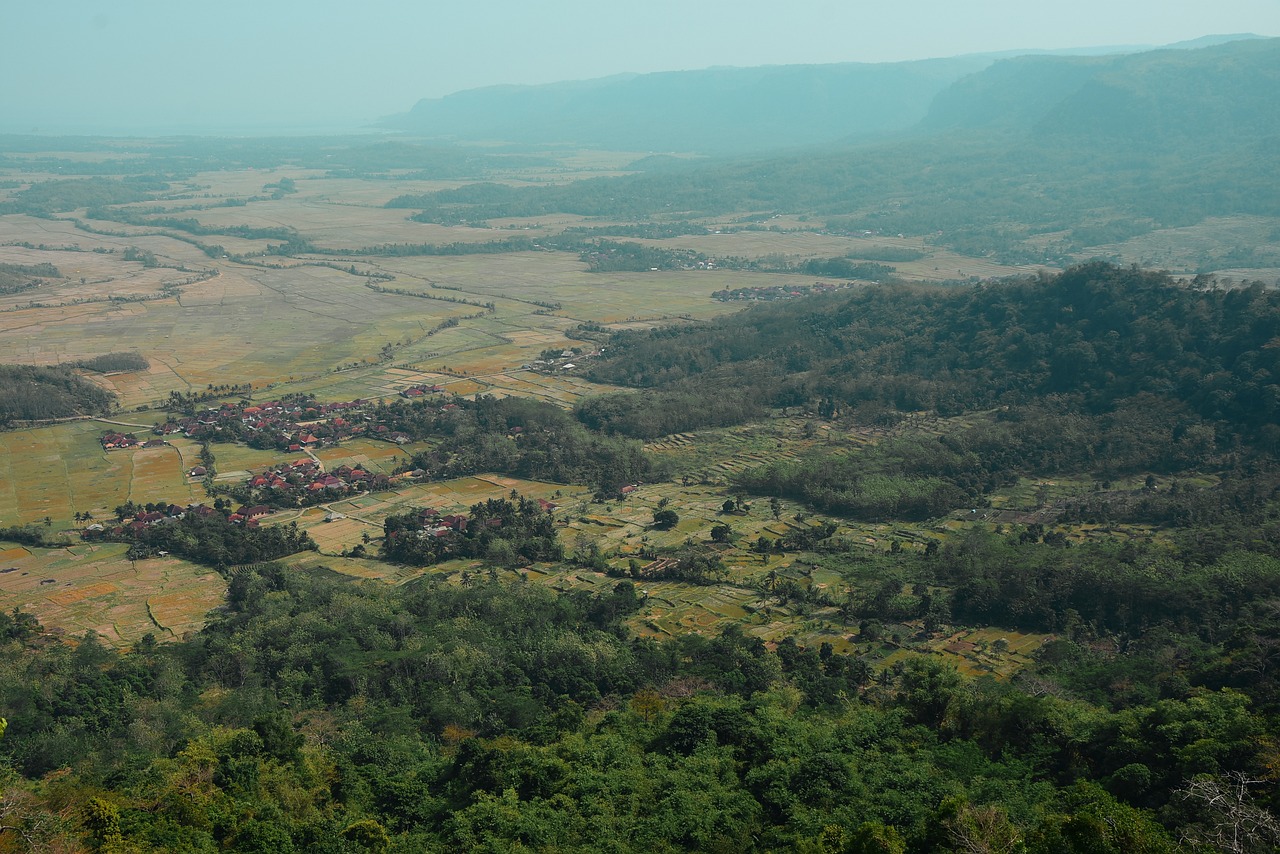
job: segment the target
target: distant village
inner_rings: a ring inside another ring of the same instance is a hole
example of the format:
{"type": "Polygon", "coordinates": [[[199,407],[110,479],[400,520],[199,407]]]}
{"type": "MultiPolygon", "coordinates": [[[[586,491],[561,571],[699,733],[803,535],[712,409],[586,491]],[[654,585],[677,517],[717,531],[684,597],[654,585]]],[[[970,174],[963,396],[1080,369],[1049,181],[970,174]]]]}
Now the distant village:
{"type": "MultiPolygon", "coordinates": [[[[311,449],[327,447],[357,436],[402,445],[414,441],[410,434],[377,422],[370,409],[374,401],[358,400],[323,404],[307,398],[251,404],[225,403],[190,416],[168,419],[151,429],[156,438],[142,438],[132,433],[108,431],[99,440],[106,451],[168,446],[164,437],[176,435],[203,442],[243,442],[253,447],[308,455],[252,476],[234,493],[277,506],[304,506],[355,493],[388,489],[397,480],[420,478],[426,472],[412,471],[394,477],[344,465],[327,472],[311,449]]],[[[439,385],[414,385],[398,393],[406,400],[416,401],[445,390],[439,385]]],[[[186,472],[189,477],[202,478],[211,474],[207,465],[196,465],[186,472]]],[[[440,412],[458,408],[456,404],[443,403],[440,412]]]]}
{"type": "Polygon", "coordinates": [[[776,301],[793,299],[816,294],[830,293],[855,287],[855,282],[841,282],[831,283],[818,281],[811,285],[785,285],[750,287],[720,290],[712,293],[712,298],[721,301],[776,301]]]}
{"type": "MultiPolygon", "coordinates": [[[[353,438],[375,439],[403,446],[439,429],[442,420],[471,406],[468,401],[444,394],[440,385],[420,384],[401,389],[397,401],[363,400],[322,404],[307,396],[259,403],[225,403],[190,415],[169,418],[153,427],[151,438],[114,430],[103,433],[99,441],[107,452],[169,446],[168,437],[180,436],[206,444],[199,463],[184,472],[191,479],[215,477],[215,460],[208,443],[238,443],[295,456],[254,471],[235,485],[210,482],[210,492],[219,494],[215,506],[231,523],[252,527],[272,509],[316,506],[427,479],[431,476],[421,455],[402,460],[393,473],[344,464],[328,467],[315,452],[353,438]],[[232,513],[232,501],[242,506],[232,513]]],[[[149,508],[126,522],[124,534],[193,512],[203,513],[202,504],[186,508],[174,506],[149,508]]],[[[545,370],[570,370],[575,359],[593,357],[600,351],[577,349],[545,351],[536,363],[545,370]]],[[[422,525],[425,532],[465,531],[465,521],[451,520],[422,525]]],[[[525,428],[515,425],[504,428],[507,440],[522,440],[525,428]]],[[[537,508],[550,513],[556,505],[539,499],[537,508]]],[[[94,526],[89,535],[103,535],[101,528],[94,526]]],[[[424,511],[424,524],[435,511],[424,511]]]]}
{"type": "Polygon", "coordinates": [[[81,530],[81,537],[87,540],[135,535],[155,526],[176,523],[190,514],[202,518],[221,518],[230,523],[243,525],[250,529],[259,527],[262,518],[272,512],[271,508],[264,506],[249,507],[243,506],[233,512],[219,500],[214,507],[201,503],[183,505],[171,504],[122,505],[116,508],[116,523],[91,522],[81,530]]]}
{"type": "Polygon", "coordinates": [[[557,350],[545,350],[541,353],[539,358],[523,365],[523,369],[546,373],[553,373],[571,371],[579,367],[579,363],[596,358],[603,352],[603,348],[591,350],[576,347],[571,349],[557,350]]]}
{"type": "Polygon", "coordinates": [[[368,424],[354,422],[345,416],[363,409],[369,402],[361,400],[320,404],[311,399],[302,398],[289,401],[274,401],[249,405],[226,403],[191,416],[168,420],[155,426],[152,432],[160,436],[180,434],[190,439],[212,441],[244,441],[254,447],[269,448],[298,452],[307,447],[318,447],[332,444],[343,439],[365,434],[368,430],[368,424]]]}
{"type": "MultiPolygon", "coordinates": [[[[152,433],[160,437],[178,435],[199,441],[220,442],[242,441],[252,447],[297,453],[312,448],[329,446],[353,437],[365,437],[403,445],[413,440],[408,434],[374,422],[374,417],[366,412],[372,401],[359,400],[321,404],[309,399],[291,401],[275,401],[258,404],[240,404],[226,403],[191,416],[169,419],[152,428],[152,433]]],[[[168,444],[164,439],[141,439],[133,433],[109,431],[99,438],[104,450],[162,447],[168,444]]],[[[439,385],[415,385],[400,391],[400,397],[415,400],[445,391],[439,385]]]]}

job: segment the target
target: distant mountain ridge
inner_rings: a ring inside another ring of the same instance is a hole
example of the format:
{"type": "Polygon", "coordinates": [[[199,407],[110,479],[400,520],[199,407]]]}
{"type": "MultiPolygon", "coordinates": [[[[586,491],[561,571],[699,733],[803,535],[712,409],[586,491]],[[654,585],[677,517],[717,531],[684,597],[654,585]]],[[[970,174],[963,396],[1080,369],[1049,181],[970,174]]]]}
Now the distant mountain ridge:
{"type": "Polygon", "coordinates": [[[466,142],[494,141],[528,145],[568,145],[642,151],[690,151],[715,154],[731,154],[867,140],[908,130],[921,123],[923,128],[1047,116],[1048,109],[1126,57],[1133,58],[1175,50],[1187,52],[1261,37],[1235,35],[1206,37],[1158,51],[1139,47],[1083,48],[1066,51],[1021,51],[902,62],[772,66],[633,74],[532,86],[506,85],[463,91],[442,98],[421,100],[407,113],[387,118],[380,125],[420,135],[466,142]]]}
{"type": "MultiPolygon", "coordinates": [[[[921,235],[966,254],[994,256],[1011,263],[1062,263],[1088,247],[1109,245],[1161,229],[1193,226],[1211,217],[1280,217],[1280,38],[1110,56],[1022,56],[999,61],[952,84],[934,98],[925,119],[910,129],[873,141],[846,140],[818,147],[709,160],[648,157],[633,162],[634,174],[553,185],[521,187],[485,184],[392,199],[387,206],[416,209],[418,221],[451,223],[561,213],[634,220],[694,219],[742,211],[801,214],[820,218],[829,229],[921,235]]],[[[1212,269],[1228,256],[1232,267],[1274,268],[1276,238],[1254,235],[1244,242],[1228,235],[1222,249],[1197,256],[1196,266],[1212,269]]]]}
{"type": "Polygon", "coordinates": [[[729,153],[831,142],[852,136],[870,136],[911,126],[924,117],[932,97],[955,81],[990,64],[990,57],[964,57],[889,64],[800,65],[619,75],[600,79],[534,86],[504,86],[464,91],[444,98],[419,101],[408,114],[387,120],[383,125],[419,134],[468,141],[498,140],[526,144],[559,144],[641,151],[691,151],[729,153]]]}

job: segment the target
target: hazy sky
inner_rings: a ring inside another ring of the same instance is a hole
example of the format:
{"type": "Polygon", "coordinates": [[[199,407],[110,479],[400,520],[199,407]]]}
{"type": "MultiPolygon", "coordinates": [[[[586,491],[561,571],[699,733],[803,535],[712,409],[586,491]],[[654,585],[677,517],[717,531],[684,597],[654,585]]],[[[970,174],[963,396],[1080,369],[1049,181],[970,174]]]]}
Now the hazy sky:
{"type": "Polygon", "coordinates": [[[790,63],[877,62],[1013,49],[1169,43],[1210,34],[1246,32],[1280,36],[1280,0],[1055,0],[652,0],[623,4],[600,0],[473,0],[453,3],[390,0],[0,0],[4,45],[0,52],[0,132],[190,132],[353,128],[409,108],[419,99],[497,83],[539,83],[634,72],[790,63]]]}

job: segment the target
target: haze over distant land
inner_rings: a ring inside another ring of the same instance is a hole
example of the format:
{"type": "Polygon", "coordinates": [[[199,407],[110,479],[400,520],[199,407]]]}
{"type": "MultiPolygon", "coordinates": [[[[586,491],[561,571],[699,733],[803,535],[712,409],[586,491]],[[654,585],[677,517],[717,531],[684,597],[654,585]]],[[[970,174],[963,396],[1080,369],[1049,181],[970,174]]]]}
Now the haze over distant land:
{"type": "Polygon", "coordinates": [[[762,0],[708,0],[694,5],[658,0],[638,6],[603,7],[580,0],[555,0],[537,5],[500,0],[483,4],[420,5],[394,0],[361,3],[287,0],[265,4],[228,0],[214,8],[149,0],[105,4],[83,0],[54,4],[8,3],[1,20],[11,37],[0,57],[0,72],[11,84],[0,88],[0,132],[132,134],[328,132],[366,127],[425,98],[500,84],[532,85],[631,74],[727,67],[886,62],[1035,49],[1063,49],[1089,45],[1161,45],[1215,33],[1280,34],[1280,5],[1271,0],[1227,0],[1213,5],[1145,0],[1120,5],[1091,0],[1070,5],[996,0],[974,7],[941,0],[911,0],[882,7],[800,0],[785,7],[762,0]]]}
{"type": "MultiPolygon", "coordinates": [[[[1213,78],[1214,97],[1238,97],[1257,84],[1266,89],[1271,78],[1231,78],[1236,61],[1265,64],[1278,40],[1224,36],[1200,38],[1175,49],[1124,52],[1089,49],[1011,55],[979,55],[895,63],[768,66],[630,75],[544,85],[490,87],[418,102],[410,112],[383,120],[381,126],[446,140],[603,148],[626,151],[740,153],[784,148],[870,141],[888,134],[937,130],[946,126],[1033,123],[1044,109],[1077,91],[1089,109],[1111,112],[1116,106],[1097,87],[1114,87],[1126,68],[1143,68],[1158,76],[1188,65],[1213,78]]],[[[1193,76],[1174,85],[1194,89],[1208,78],[1193,76]]],[[[1151,88],[1148,82],[1135,84],[1140,91],[1151,88]]]]}

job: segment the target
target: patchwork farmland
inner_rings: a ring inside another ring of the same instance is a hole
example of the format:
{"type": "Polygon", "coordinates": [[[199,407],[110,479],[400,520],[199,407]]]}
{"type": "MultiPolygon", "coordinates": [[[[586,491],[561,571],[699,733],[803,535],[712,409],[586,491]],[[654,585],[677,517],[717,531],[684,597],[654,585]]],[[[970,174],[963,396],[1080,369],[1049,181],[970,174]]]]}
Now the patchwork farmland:
{"type": "MultiPolygon", "coordinates": [[[[202,171],[174,182],[170,195],[101,212],[82,209],[45,216],[0,216],[0,262],[55,265],[60,274],[31,291],[0,297],[0,362],[52,365],[128,349],[146,357],[146,371],[86,375],[119,397],[119,426],[86,420],[0,433],[0,524],[45,524],[53,537],[85,518],[108,519],[118,504],[209,502],[204,479],[187,475],[202,462],[200,442],[174,433],[165,447],[104,451],[97,439],[108,428],[146,433],[171,394],[196,395],[234,384],[257,401],[309,394],[323,401],[393,400],[413,386],[432,386],[447,394],[531,397],[565,407],[610,388],[585,382],[571,370],[529,368],[545,352],[584,346],[573,330],[585,322],[615,329],[698,322],[742,307],[710,298],[716,290],[811,286],[812,276],[709,268],[595,272],[575,253],[538,248],[476,254],[393,251],[395,245],[472,247],[509,240],[543,241],[572,228],[612,224],[570,215],[493,220],[485,227],[414,222],[387,200],[458,185],[390,175],[376,181],[305,169],[202,171]],[[274,247],[286,232],[318,250],[280,253],[274,247]],[[267,198],[262,188],[286,177],[295,182],[296,194],[267,198]]],[[[722,510],[735,473],[767,462],[798,459],[820,445],[840,444],[851,453],[890,434],[873,428],[848,429],[785,414],[762,425],[668,436],[646,448],[670,472],[671,482],[643,484],[624,500],[597,501],[584,485],[541,483],[486,474],[435,483],[399,482],[390,490],[270,514],[264,525],[297,523],[320,548],[288,559],[293,567],[400,585],[430,574],[459,584],[481,571],[567,589],[605,589],[617,581],[595,569],[535,565],[518,571],[457,560],[426,569],[393,565],[361,555],[376,553],[385,517],[423,506],[458,513],[477,502],[516,493],[553,502],[561,539],[570,553],[594,543],[616,573],[658,551],[706,543],[712,527],[729,526],[733,542],[716,545],[727,573],[710,588],[663,580],[645,581],[649,604],[631,623],[641,636],[714,631],[731,621],[769,642],[796,631],[852,650],[851,635],[825,612],[816,615],[764,593],[766,575],[832,591],[848,584],[840,572],[802,565],[791,555],[761,557],[748,546],[817,524],[792,504],[776,515],[760,500],[727,514],[722,510]],[[653,527],[653,513],[669,505],[681,518],[669,531],[653,527]]],[[[114,544],[45,549],[5,543],[17,571],[0,578],[0,606],[28,608],[50,625],[72,634],[91,628],[112,643],[128,645],[146,633],[180,637],[220,601],[223,577],[169,557],[129,562],[114,544]]],[[[705,219],[706,234],[634,242],[659,249],[746,260],[903,254],[902,275],[923,280],[1009,275],[1019,269],[957,256],[913,239],[828,234],[797,218],[775,218],[770,229],[744,229],[732,216],[705,219]]],[[[386,475],[430,442],[404,445],[358,438],[310,451],[326,470],[346,466],[386,475]]],[[[216,475],[208,485],[217,495],[300,454],[217,442],[216,475]]],[[[617,172],[626,159],[616,154],[566,158],[562,169],[531,166],[500,176],[507,183],[558,181],[617,172]]],[[[873,555],[896,539],[913,549],[952,530],[947,522],[923,534],[870,524],[841,524],[838,534],[873,555]]],[[[1008,495],[1006,513],[1037,496],[1024,490],[1008,495]]],[[[913,423],[902,429],[942,432],[956,425],[913,423]]]]}

